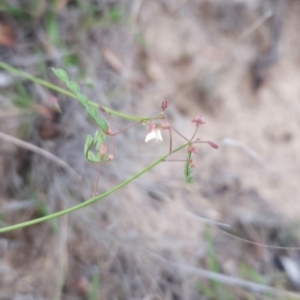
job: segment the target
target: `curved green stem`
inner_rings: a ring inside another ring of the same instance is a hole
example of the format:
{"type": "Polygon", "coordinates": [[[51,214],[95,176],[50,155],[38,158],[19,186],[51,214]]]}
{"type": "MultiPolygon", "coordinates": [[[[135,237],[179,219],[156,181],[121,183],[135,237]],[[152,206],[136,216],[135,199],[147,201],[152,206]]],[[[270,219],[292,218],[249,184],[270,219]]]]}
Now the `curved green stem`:
{"type": "MultiPolygon", "coordinates": [[[[67,90],[49,82],[31,75],[23,71],[17,69],[7,64],[2,61],[0,61],[0,68],[1,68],[11,73],[16,75],[27,79],[31,81],[39,84],[50,89],[70,97],[78,100],[77,96],[75,95],[71,92],[67,90]]],[[[111,109],[107,107],[103,107],[106,112],[131,121],[145,121],[153,119],[148,117],[143,118],[136,116],[127,115],[111,109]]],[[[100,108],[100,105],[92,101],[89,101],[89,104],[95,107],[100,108]]]]}
{"type": "MultiPolygon", "coordinates": [[[[5,227],[0,229],[0,233],[7,232],[16,229],[21,228],[39,223],[53,219],[70,213],[85,207],[94,203],[104,198],[125,186],[151,169],[166,159],[170,154],[170,152],[157,160],[153,163],[148,166],[138,173],[126,180],[117,185],[111,189],[100,195],[93,197],[88,200],[84,202],[74,206],[58,212],[39,218],[25,222],[5,227]]],[[[185,144],[172,151],[171,155],[172,154],[179,151],[187,146],[189,144],[185,144]]]]}

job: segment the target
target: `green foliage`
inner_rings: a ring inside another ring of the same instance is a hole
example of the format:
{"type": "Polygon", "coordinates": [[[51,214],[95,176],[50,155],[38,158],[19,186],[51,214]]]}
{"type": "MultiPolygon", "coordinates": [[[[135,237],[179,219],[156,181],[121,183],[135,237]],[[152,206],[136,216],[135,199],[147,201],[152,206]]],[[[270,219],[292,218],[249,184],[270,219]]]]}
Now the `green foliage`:
{"type": "Polygon", "coordinates": [[[193,184],[194,183],[193,170],[193,169],[190,162],[191,162],[192,153],[190,152],[189,151],[187,157],[186,162],[184,168],[184,172],[185,182],[189,184],[193,184]]]}
{"type": "Polygon", "coordinates": [[[38,69],[40,76],[47,79],[48,81],[49,77],[48,68],[47,63],[43,57],[43,55],[42,50],[38,49],[37,51],[37,55],[39,58],[38,65],[38,69]]]}
{"type": "MultiPolygon", "coordinates": [[[[235,298],[231,290],[231,289],[215,280],[210,280],[208,286],[202,283],[198,283],[197,287],[200,294],[204,295],[209,300],[216,300],[220,299],[229,300],[234,300],[235,298]]],[[[205,238],[207,245],[207,249],[208,253],[207,258],[208,269],[213,272],[218,273],[220,272],[220,269],[216,254],[213,238],[212,232],[210,227],[206,227],[205,234],[205,238]]]]}
{"type": "Polygon", "coordinates": [[[103,158],[100,153],[100,147],[104,142],[107,134],[103,133],[108,131],[108,125],[106,121],[98,116],[98,112],[97,108],[91,105],[88,97],[80,93],[80,86],[75,82],[69,80],[67,72],[61,69],[56,69],[52,68],[53,71],[57,78],[67,85],[67,86],[76,96],[79,101],[85,108],[88,113],[102,130],[103,131],[97,130],[94,137],[94,138],[90,135],[87,136],[85,144],[84,151],[86,157],[89,161],[94,163],[104,161],[106,160],[104,156],[103,158]],[[94,152],[90,149],[93,147],[95,148],[96,152],[94,152]]]}
{"type": "Polygon", "coordinates": [[[0,1],[0,11],[3,11],[14,17],[23,18],[24,18],[28,19],[30,16],[27,12],[15,6],[13,6],[7,1],[3,1],[5,2],[0,1]]]}
{"type": "Polygon", "coordinates": [[[100,275],[98,271],[93,275],[91,286],[88,295],[88,300],[95,300],[99,299],[98,294],[99,287],[100,281],[100,275]]]}
{"type": "Polygon", "coordinates": [[[69,54],[64,57],[64,62],[65,66],[74,66],[79,67],[80,65],[80,59],[78,55],[74,54],[69,54]]]}
{"type": "Polygon", "coordinates": [[[122,18],[123,14],[123,11],[118,7],[113,7],[109,9],[109,18],[111,22],[116,23],[120,22],[122,18]]]}
{"type": "MultiPolygon", "coordinates": [[[[213,238],[210,227],[206,227],[205,234],[205,238],[207,243],[208,257],[208,268],[212,271],[218,273],[219,271],[219,265],[217,260],[216,253],[214,245],[213,238]]],[[[212,288],[218,292],[219,292],[220,288],[220,285],[218,281],[212,280],[211,282],[212,288]]]]}
{"type": "Polygon", "coordinates": [[[78,98],[78,99],[84,107],[87,107],[89,103],[89,101],[88,97],[80,93],[77,94],[78,98]]]}
{"type": "Polygon", "coordinates": [[[94,162],[94,163],[102,161],[105,161],[106,159],[105,157],[101,156],[100,152],[100,148],[103,143],[104,143],[106,139],[106,135],[101,131],[97,130],[94,138],[90,135],[87,136],[85,144],[84,151],[86,157],[90,162],[94,162]],[[93,146],[96,150],[96,153],[94,153],[91,149],[93,146]]]}
{"type": "Polygon", "coordinates": [[[15,87],[18,94],[16,98],[14,99],[14,103],[19,106],[23,108],[30,108],[32,105],[32,98],[26,89],[24,85],[20,82],[16,82],[15,87]]]}
{"type": "Polygon", "coordinates": [[[51,12],[48,16],[47,20],[46,21],[46,27],[48,35],[51,41],[54,45],[59,45],[60,43],[60,32],[58,26],[57,17],[55,13],[53,12],[51,12]]]}
{"type": "Polygon", "coordinates": [[[207,300],[220,300],[218,299],[227,300],[235,300],[236,298],[233,294],[231,290],[227,286],[223,285],[220,284],[218,290],[216,290],[209,285],[209,286],[199,283],[197,287],[200,294],[205,296],[207,300]]]}
{"type": "Polygon", "coordinates": [[[247,265],[246,264],[242,264],[240,270],[240,272],[241,278],[246,279],[262,284],[267,284],[267,282],[265,278],[260,274],[256,271],[247,265]]]}
{"type": "MultiPolygon", "coordinates": [[[[218,299],[230,300],[239,299],[252,300],[257,299],[252,295],[244,290],[241,294],[242,295],[242,299],[241,296],[237,298],[237,293],[235,292],[229,287],[223,284],[216,280],[211,280],[208,282],[200,282],[197,284],[197,288],[200,294],[205,296],[209,300],[220,300],[218,299]]],[[[214,245],[213,236],[210,227],[206,227],[205,234],[205,238],[207,246],[207,264],[209,270],[216,273],[220,273],[220,267],[217,259],[215,246],[214,245]]],[[[259,284],[267,285],[267,282],[265,278],[253,269],[246,264],[242,264],[240,271],[240,277],[244,279],[253,281],[259,284]]],[[[267,297],[267,294],[265,294],[265,299],[274,299],[274,295],[267,297]]],[[[286,298],[275,298],[278,299],[288,299],[286,298]]]]}
{"type": "Polygon", "coordinates": [[[135,37],[137,44],[141,47],[145,49],[146,49],[147,43],[146,44],[146,39],[143,33],[142,32],[138,32],[135,37]]]}
{"type": "Polygon", "coordinates": [[[210,227],[206,227],[205,234],[205,239],[207,243],[208,257],[208,266],[211,271],[215,272],[219,272],[219,267],[216,255],[213,238],[210,227]]]}
{"type": "MultiPolygon", "coordinates": [[[[39,198],[37,193],[33,193],[32,198],[35,204],[36,212],[42,216],[40,217],[52,215],[50,214],[53,212],[49,211],[49,210],[45,203],[39,198]]],[[[54,220],[49,220],[50,225],[51,224],[53,230],[57,235],[59,231],[59,229],[58,220],[52,219],[54,220]]]]}
{"type": "Polygon", "coordinates": [[[108,132],[108,125],[106,121],[98,116],[98,112],[97,108],[90,104],[90,102],[88,98],[84,95],[80,93],[80,89],[79,85],[75,82],[74,81],[70,81],[67,72],[62,69],[58,69],[52,68],[52,69],[54,73],[57,77],[59,79],[70,89],[77,98],[79,101],[85,108],[88,113],[94,120],[97,124],[104,132],[108,132]]]}
{"type": "Polygon", "coordinates": [[[68,81],[67,84],[68,88],[75,94],[78,95],[80,91],[80,87],[79,86],[76,82],[72,81],[68,81]]]}
{"type": "Polygon", "coordinates": [[[70,81],[69,80],[68,75],[66,71],[62,69],[58,69],[52,68],[52,70],[57,77],[59,79],[66,84],[70,81]]]}

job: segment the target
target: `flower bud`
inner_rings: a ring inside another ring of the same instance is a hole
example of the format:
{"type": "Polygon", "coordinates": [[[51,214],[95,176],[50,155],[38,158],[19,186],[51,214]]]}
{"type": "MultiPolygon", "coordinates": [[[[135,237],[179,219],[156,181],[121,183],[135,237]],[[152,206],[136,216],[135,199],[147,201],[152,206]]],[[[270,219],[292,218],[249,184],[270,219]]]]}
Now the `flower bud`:
{"type": "Polygon", "coordinates": [[[56,97],[52,95],[50,95],[50,100],[52,104],[57,111],[61,113],[62,112],[60,107],[58,101],[57,97],[56,97]]]}
{"type": "Polygon", "coordinates": [[[151,120],[149,124],[149,133],[153,131],[155,128],[156,127],[155,123],[151,120]]]}
{"type": "Polygon", "coordinates": [[[169,129],[170,127],[170,126],[169,122],[164,119],[162,119],[161,124],[161,129],[169,129]]]}
{"type": "Polygon", "coordinates": [[[192,153],[197,154],[197,150],[195,146],[194,145],[190,145],[188,148],[188,152],[192,153]]]}
{"type": "Polygon", "coordinates": [[[193,119],[192,122],[195,123],[197,127],[203,124],[205,124],[204,117],[201,115],[199,115],[193,119]]]}
{"type": "Polygon", "coordinates": [[[190,167],[192,168],[196,168],[198,165],[198,161],[196,160],[191,159],[189,162],[190,167]]]}
{"type": "Polygon", "coordinates": [[[100,147],[100,153],[103,157],[104,156],[107,154],[107,145],[106,144],[102,144],[100,147]]]}
{"type": "Polygon", "coordinates": [[[164,111],[168,108],[169,102],[168,100],[164,100],[162,103],[161,110],[162,108],[162,112],[166,112],[164,111]]]}
{"type": "Polygon", "coordinates": [[[114,133],[111,128],[110,126],[106,132],[105,132],[107,135],[112,136],[114,133]]]}
{"type": "Polygon", "coordinates": [[[217,144],[211,141],[208,141],[208,144],[213,148],[218,149],[219,147],[217,144]]]}

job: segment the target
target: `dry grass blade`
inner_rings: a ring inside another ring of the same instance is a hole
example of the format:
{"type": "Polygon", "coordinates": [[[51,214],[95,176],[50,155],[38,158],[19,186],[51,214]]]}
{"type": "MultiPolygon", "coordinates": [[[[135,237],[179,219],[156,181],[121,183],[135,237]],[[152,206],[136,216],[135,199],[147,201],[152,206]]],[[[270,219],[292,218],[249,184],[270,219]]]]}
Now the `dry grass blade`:
{"type": "Polygon", "coordinates": [[[152,252],[148,251],[147,252],[151,253],[151,256],[158,260],[161,263],[174,267],[183,272],[196,275],[197,276],[217,281],[224,284],[234,286],[238,286],[246,289],[252,292],[259,293],[266,293],[270,294],[274,296],[287,297],[293,297],[293,299],[300,299],[300,295],[295,293],[284,290],[282,290],[265,285],[260,284],[239,278],[234,277],[206,270],[198,268],[184,264],[174,262],[166,259],[152,252]]]}
{"type": "Polygon", "coordinates": [[[19,139],[7,134],[0,132],[0,139],[15,144],[15,145],[34,152],[50,160],[67,171],[68,172],[74,177],[79,180],[80,178],[76,172],[65,162],[56,156],[49,152],[34,145],[19,139]]]}
{"type": "Polygon", "coordinates": [[[64,216],[60,219],[60,228],[58,240],[57,259],[58,264],[57,269],[57,281],[55,289],[55,295],[54,299],[57,300],[61,299],[62,295],[62,292],[66,274],[67,267],[68,253],[67,245],[68,233],[68,215],[64,216]]]}
{"type": "Polygon", "coordinates": [[[258,153],[248,146],[247,146],[236,140],[229,138],[225,138],[220,141],[220,144],[227,145],[228,145],[241,148],[244,152],[245,152],[252,158],[261,166],[266,170],[266,168],[265,163],[263,159],[258,153]]]}
{"type": "Polygon", "coordinates": [[[108,48],[104,48],[102,51],[102,54],[105,60],[111,68],[115,70],[116,72],[121,73],[123,72],[124,66],[121,60],[112,50],[108,48]]]}

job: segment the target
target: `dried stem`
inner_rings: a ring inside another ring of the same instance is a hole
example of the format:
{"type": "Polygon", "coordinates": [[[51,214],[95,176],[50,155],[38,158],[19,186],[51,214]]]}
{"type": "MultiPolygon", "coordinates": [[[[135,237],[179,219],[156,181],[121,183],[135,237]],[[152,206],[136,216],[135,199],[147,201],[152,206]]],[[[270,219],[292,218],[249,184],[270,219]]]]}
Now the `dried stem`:
{"type": "Polygon", "coordinates": [[[78,180],[80,180],[80,178],[74,169],[72,168],[65,162],[56,156],[49,152],[32,144],[7,134],[0,132],[0,139],[15,144],[15,145],[31,151],[43,156],[44,157],[53,162],[67,171],[78,180]]]}
{"type": "Polygon", "coordinates": [[[130,125],[130,126],[127,127],[123,129],[118,132],[110,134],[110,136],[115,136],[126,131],[127,130],[141,123],[143,121],[139,121],[135,123],[130,125]]]}
{"type": "Polygon", "coordinates": [[[169,152],[171,155],[172,151],[172,132],[170,127],[168,128],[169,132],[170,140],[170,145],[169,152]]]}
{"type": "Polygon", "coordinates": [[[97,194],[98,185],[99,181],[100,174],[102,162],[102,157],[101,160],[99,163],[97,174],[97,175],[94,188],[93,196],[94,198],[97,194]]]}
{"type": "Polygon", "coordinates": [[[172,126],[170,127],[180,136],[186,141],[189,142],[189,140],[185,137],[176,129],[172,126]]]}

